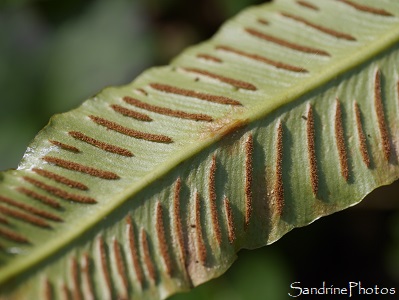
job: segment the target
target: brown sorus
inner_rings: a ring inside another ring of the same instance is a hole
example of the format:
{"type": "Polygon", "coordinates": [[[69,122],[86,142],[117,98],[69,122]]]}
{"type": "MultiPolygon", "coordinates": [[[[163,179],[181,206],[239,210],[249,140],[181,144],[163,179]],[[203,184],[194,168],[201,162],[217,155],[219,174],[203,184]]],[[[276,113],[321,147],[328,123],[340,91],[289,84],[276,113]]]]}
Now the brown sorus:
{"type": "Polygon", "coordinates": [[[327,52],[323,50],[311,47],[304,46],[296,43],[290,42],[286,40],[264,33],[252,28],[245,28],[245,31],[253,36],[278,45],[295,50],[306,53],[319,55],[324,56],[329,56],[331,55],[327,52]]]}

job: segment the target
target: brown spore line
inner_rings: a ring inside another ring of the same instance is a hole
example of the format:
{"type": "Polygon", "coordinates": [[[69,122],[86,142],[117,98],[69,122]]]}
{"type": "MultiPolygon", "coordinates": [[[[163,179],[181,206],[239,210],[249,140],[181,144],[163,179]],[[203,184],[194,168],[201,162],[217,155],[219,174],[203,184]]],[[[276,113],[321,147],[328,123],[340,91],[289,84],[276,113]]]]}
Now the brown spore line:
{"type": "Polygon", "coordinates": [[[46,300],[50,300],[54,299],[54,294],[52,285],[48,279],[49,278],[45,278],[44,282],[43,283],[42,290],[43,288],[43,299],[46,300]]]}
{"type": "Polygon", "coordinates": [[[110,106],[114,111],[127,117],[142,121],[149,122],[153,121],[153,119],[147,115],[142,113],[137,112],[133,110],[129,109],[119,105],[114,104],[110,106]]]}
{"type": "Polygon", "coordinates": [[[29,205],[24,203],[19,202],[9,198],[2,196],[0,196],[0,202],[2,202],[20,209],[24,211],[46,219],[58,222],[62,222],[63,220],[59,217],[53,214],[48,212],[29,205]]]}
{"type": "Polygon", "coordinates": [[[52,186],[31,177],[25,176],[21,177],[26,181],[39,188],[55,196],[56,196],[65,200],[69,200],[85,204],[93,204],[97,203],[97,201],[91,197],[75,194],[70,193],[61,189],[57,187],[52,186]]]}
{"type": "Polygon", "coordinates": [[[390,159],[391,151],[390,139],[387,127],[382,97],[381,82],[381,71],[378,69],[375,74],[374,87],[374,106],[377,118],[379,131],[380,133],[381,141],[383,148],[384,156],[387,162],[390,159]]]}
{"type": "Polygon", "coordinates": [[[70,300],[71,298],[70,294],[71,294],[69,289],[67,285],[63,282],[65,281],[61,281],[60,288],[60,294],[62,295],[62,299],[65,300],[70,300]]]}
{"type": "Polygon", "coordinates": [[[148,96],[148,93],[142,88],[138,88],[134,90],[138,93],[140,93],[145,96],[148,96]]]}
{"type": "Polygon", "coordinates": [[[364,132],[362,123],[361,112],[358,104],[355,100],[354,104],[354,108],[355,116],[357,131],[358,135],[359,147],[363,162],[364,162],[368,169],[370,166],[370,159],[369,154],[367,148],[366,140],[366,136],[364,132]]]}
{"type": "Polygon", "coordinates": [[[258,17],[257,22],[263,25],[268,25],[271,23],[269,21],[263,18],[259,18],[258,17]]]}
{"type": "Polygon", "coordinates": [[[284,207],[284,196],[283,173],[282,167],[283,163],[283,126],[280,120],[277,128],[276,149],[276,158],[275,175],[274,190],[276,209],[277,214],[280,216],[282,215],[284,207]]]}
{"type": "Polygon", "coordinates": [[[317,198],[318,188],[318,172],[316,155],[315,146],[315,133],[314,122],[313,109],[311,105],[309,105],[306,121],[307,125],[306,127],[307,143],[308,156],[309,166],[310,179],[313,195],[317,198]]]}
{"type": "Polygon", "coordinates": [[[43,195],[31,190],[24,187],[18,187],[16,190],[21,193],[33,199],[35,199],[41,201],[42,203],[55,209],[62,209],[62,206],[55,200],[49,197],[43,195]]]}
{"type": "Polygon", "coordinates": [[[289,13],[283,12],[281,12],[281,15],[288,18],[296,21],[310,27],[326,34],[334,37],[340,39],[342,39],[350,41],[356,41],[356,38],[349,34],[337,31],[333,29],[319,25],[309,21],[302,17],[294,15],[289,13]]]}
{"type": "Polygon", "coordinates": [[[205,70],[194,68],[182,68],[183,70],[187,72],[196,74],[211,78],[230,85],[236,88],[241,89],[256,91],[257,87],[251,83],[240,80],[235,79],[210,72],[205,70]]]}
{"type": "Polygon", "coordinates": [[[75,257],[72,257],[71,260],[70,264],[72,279],[72,289],[73,299],[76,300],[82,300],[82,294],[80,286],[81,279],[80,281],[80,275],[81,271],[78,263],[75,257]]]}
{"type": "Polygon", "coordinates": [[[214,123],[215,126],[211,126],[207,128],[207,133],[211,135],[212,137],[215,136],[219,136],[221,140],[223,137],[227,142],[232,141],[234,141],[236,137],[240,135],[240,132],[244,130],[244,129],[249,123],[249,119],[243,119],[227,120],[219,119],[220,123],[214,123]]]}
{"type": "Polygon", "coordinates": [[[307,1],[303,1],[300,0],[296,1],[297,4],[301,6],[312,10],[317,11],[319,10],[319,7],[315,5],[314,4],[307,1]]]}
{"type": "Polygon", "coordinates": [[[46,170],[37,168],[33,168],[32,171],[40,175],[41,176],[48,178],[65,185],[70,187],[73,188],[85,191],[89,188],[84,184],[80,182],[75,181],[68,178],[46,170]]]}
{"type": "Polygon", "coordinates": [[[210,122],[214,120],[211,116],[203,114],[189,113],[179,110],[175,110],[164,107],[157,106],[146,103],[134,98],[127,96],[123,98],[124,101],[129,104],[145,110],[168,116],[179,118],[192,120],[197,121],[205,121],[210,122]]]}
{"type": "Polygon", "coordinates": [[[107,252],[104,240],[102,236],[101,235],[98,239],[98,246],[100,262],[100,270],[104,279],[108,295],[111,300],[112,297],[112,283],[109,269],[108,264],[108,260],[109,256],[107,252]]]}
{"type": "Polygon", "coordinates": [[[26,213],[15,210],[4,206],[0,206],[0,212],[4,215],[30,224],[33,225],[43,228],[48,228],[46,229],[52,228],[47,222],[42,219],[39,218],[26,213]]]}
{"type": "Polygon", "coordinates": [[[253,154],[254,148],[253,137],[250,133],[245,142],[245,180],[244,184],[245,200],[245,210],[244,227],[246,231],[249,226],[252,214],[252,193],[253,171],[253,154]]]}
{"type": "Polygon", "coordinates": [[[106,143],[90,137],[78,131],[72,131],[68,132],[69,135],[76,139],[84,142],[98,148],[111,153],[117,154],[123,156],[130,157],[134,156],[132,152],[124,148],[119,147],[108,143],[106,143]]]}
{"type": "Polygon", "coordinates": [[[154,285],[157,281],[157,275],[154,264],[152,260],[152,259],[149,247],[148,239],[146,231],[142,228],[141,231],[140,235],[141,239],[142,250],[144,262],[148,272],[150,278],[154,285]]]}
{"type": "Polygon", "coordinates": [[[75,153],[79,153],[80,151],[79,149],[75,147],[58,141],[54,140],[49,140],[49,142],[56,146],[60,147],[61,149],[69,151],[75,153]]]}
{"type": "Polygon", "coordinates": [[[83,173],[96,177],[109,180],[113,180],[120,179],[120,177],[116,174],[112,172],[100,170],[100,169],[95,168],[83,165],[79,163],[74,162],[63,159],[50,156],[44,156],[42,159],[47,162],[58,166],[66,169],[83,173]]]}
{"type": "Polygon", "coordinates": [[[115,257],[117,270],[122,282],[123,288],[123,294],[120,299],[128,299],[129,289],[129,283],[126,271],[125,264],[123,260],[122,254],[122,250],[116,238],[114,238],[112,247],[113,251],[115,257]]]}
{"type": "Polygon", "coordinates": [[[202,100],[215,103],[227,105],[234,105],[241,106],[242,104],[238,101],[227,97],[208,94],[207,93],[203,93],[192,90],[185,89],[169,85],[157,83],[152,83],[151,82],[150,87],[154,89],[162,92],[167,93],[178,95],[185,96],[202,100]]]}
{"type": "Polygon", "coordinates": [[[391,13],[383,9],[381,9],[365,5],[353,2],[354,1],[344,0],[337,0],[350,6],[356,9],[356,10],[370,13],[383,16],[394,16],[391,13]]]}
{"type": "Polygon", "coordinates": [[[123,126],[112,121],[96,116],[92,115],[88,117],[94,122],[109,129],[134,138],[154,142],[163,143],[170,144],[168,143],[173,143],[173,141],[170,137],[163,135],[153,134],[139,131],[129,128],[123,126]]]}
{"type": "Polygon", "coordinates": [[[342,120],[342,110],[341,105],[339,99],[336,100],[335,121],[334,127],[335,129],[335,136],[338,154],[339,158],[341,173],[342,177],[347,181],[349,180],[349,172],[348,159],[345,142],[344,134],[344,130],[342,120]]]}
{"type": "Polygon", "coordinates": [[[212,157],[211,165],[209,171],[208,186],[210,213],[211,211],[211,218],[213,229],[217,243],[220,245],[222,241],[221,229],[220,227],[216,202],[217,197],[216,192],[216,157],[214,154],[212,157]]]}
{"type": "Polygon", "coordinates": [[[135,272],[136,276],[141,288],[143,288],[144,284],[144,277],[140,262],[138,250],[136,243],[136,239],[133,224],[130,216],[126,217],[127,228],[128,242],[131,258],[132,259],[135,272]]]}
{"type": "Polygon", "coordinates": [[[236,237],[234,220],[231,205],[229,200],[226,196],[224,199],[224,203],[225,213],[227,222],[228,236],[229,242],[231,245],[235,241],[236,237]]]}
{"type": "Polygon", "coordinates": [[[211,61],[217,63],[221,63],[223,62],[222,59],[219,58],[212,55],[201,53],[200,53],[195,56],[198,58],[203,59],[209,61],[211,61]]]}
{"type": "Polygon", "coordinates": [[[13,231],[0,227],[0,237],[16,243],[26,244],[30,244],[30,241],[25,237],[13,231]]]}
{"type": "Polygon", "coordinates": [[[215,49],[228,52],[257,61],[264,63],[268,65],[273,66],[279,69],[283,69],[288,71],[300,73],[307,73],[308,71],[304,68],[291,65],[281,62],[272,60],[266,57],[259,55],[251,53],[246,52],[229,46],[220,45],[215,47],[217,48],[215,49]]]}
{"type": "Polygon", "coordinates": [[[276,44],[281,46],[287,48],[301,52],[305,53],[318,55],[323,56],[331,56],[329,53],[323,50],[311,47],[305,46],[285,40],[263,32],[261,32],[255,29],[246,27],[245,31],[251,35],[260,39],[276,44]]]}
{"type": "Polygon", "coordinates": [[[157,201],[156,210],[156,219],[155,226],[157,234],[159,249],[165,265],[166,273],[170,276],[172,275],[173,271],[173,267],[172,262],[169,251],[167,242],[165,228],[163,218],[163,210],[162,205],[158,202],[157,201]]]}
{"type": "Polygon", "coordinates": [[[185,245],[183,235],[182,223],[180,209],[180,196],[181,188],[182,184],[180,176],[176,181],[174,190],[173,201],[173,219],[175,231],[176,236],[181,258],[181,262],[184,268],[186,268],[186,250],[187,252],[185,245]]]}
{"type": "Polygon", "coordinates": [[[93,285],[93,281],[91,269],[92,267],[91,260],[88,253],[84,253],[82,260],[82,268],[81,266],[83,280],[86,287],[86,294],[87,300],[95,300],[95,295],[93,285]]]}
{"type": "Polygon", "coordinates": [[[196,251],[198,260],[203,266],[206,264],[207,258],[207,251],[203,238],[202,232],[201,215],[201,203],[200,196],[198,192],[195,192],[194,196],[195,214],[195,220],[196,242],[196,251]]]}

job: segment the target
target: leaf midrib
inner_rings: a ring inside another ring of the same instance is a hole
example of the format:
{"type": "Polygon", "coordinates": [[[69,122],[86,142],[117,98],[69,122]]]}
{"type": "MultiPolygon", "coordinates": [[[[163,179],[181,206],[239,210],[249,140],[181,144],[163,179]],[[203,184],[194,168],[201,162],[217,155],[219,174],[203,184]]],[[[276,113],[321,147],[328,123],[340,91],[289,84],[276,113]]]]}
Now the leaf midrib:
{"type": "Polygon", "coordinates": [[[100,223],[104,218],[117,209],[128,199],[132,197],[160,178],[164,176],[181,163],[189,159],[221,139],[228,133],[235,129],[239,123],[240,127],[261,119],[283,106],[294,101],[302,96],[323,85],[342,74],[345,73],[366,62],[382,52],[387,50],[399,42],[399,26],[394,26],[391,30],[369,44],[367,43],[360,48],[353,48],[351,55],[341,59],[334,63],[330,64],[322,71],[317,74],[310,77],[287,89],[264,102],[254,106],[241,113],[239,118],[233,116],[226,116],[218,129],[198,143],[191,144],[179,151],[177,154],[145,176],[140,180],[124,191],[111,198],[96,214],[96,216],[86,221],[86,225],[65,233],[61,242],[60,239],[54,239],[50,241],[45,248],[37,247],[29,256],[17,259],[1,271],[0,278],[0,286],[6,283],[19,275],[23,271],[32,267],[47,259],[65,247],[71,244],[74,240],[100,223]]]}

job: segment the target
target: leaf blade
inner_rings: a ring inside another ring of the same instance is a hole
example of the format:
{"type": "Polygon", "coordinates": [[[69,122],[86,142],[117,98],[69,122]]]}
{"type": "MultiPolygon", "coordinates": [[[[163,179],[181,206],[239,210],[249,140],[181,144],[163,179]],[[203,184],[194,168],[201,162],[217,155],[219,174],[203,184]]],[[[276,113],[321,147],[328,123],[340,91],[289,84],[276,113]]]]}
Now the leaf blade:
{"type": "MultiPolygon", "coordinates": [[[[89,280],[96,282],[94,294],[104,292],[112,297],[133,289],[125,280],[121,260],[135,249],[120,248],[119,241],[130,239],[123,235],[123,228],[135,226],[139,255],[145,275],[145,280],[139,275],[130,275],[144,284],[143,296],[163,297],[177,289],[191,287],[220,274],[232,263],[236,251],[242,247],[255,247],[272,242],[295,226],[302,226],[321,216],[354,204],[349,199],[334,204],[328,190],[339,190],[344,195],[355,195],[359,201],[367,191],[362,187],[353,187],[353,180],[359,176],[352,164],[364,166],[359,156],[353,153],[350,137],[355,135],[348,116],[353,115],[353,99],[335,100],[346,91],[365,96],[352,86],[362,85],[366,91],[373,87],[371,79],[382,68],[384,73],[394,74],[386,62],[394,59],[399,34],[397,25],[381,35],[372,43],[369,35],[358,48],[345,42],[331,52],[332,58],[309,63],[310,74],[292,75],[289,70],[279,70],[277,65],[255,67],[252,60],[260,55],[247,52],[224,53],[241,56],[226,64],[228,58],[217,53],[223,60],[207,62],[207,71],[198,61],[198,52],[232,49],[218,46],[221,42],[237,47],[241,40],[231,40],[228,31],[243,32],[242,27],[227,26],[211,42],[189,50],[168,67],[151,70],[140,77],[131,85],[106,90],[71,113],[55,117],[52,122],[32,144],[33,154],[27,153],[18,171],[3,173],[1,192],[15,197],[14,187],[21,187],[20,174],[40,177],[29,170],[38,166],[67,175],[89,187],[87,194],[97,201],[95,208],[85,209],[89,218],[70,203],[66,203],[66,223],[75,229],[57,227],[61,239],[50,233],[42,239],[35,233],[36,244],[47,243],[34,253],[2,269],[0,281],[10,278],[36,264],[43,265],[53,255],[65,253],[69,274],[53,275],[70,284],[65,288],[79,294],[81,286],[76,286],[76,256],[92,254],[95,266],[102,270],[102,279],[94,276],[89,280]],[[142,123],[112,112],[112,105],[126,105],[122,100],[136,90],[135,96],[157,106],[167,99],[170,109],[205,114],[211,110],[215,122],[204,125],[200,120],[182,120],[176,115],[165,115],[141,107],[139,112],[147,114],[155,121],[142,123]],[[186,201],[183,208],[159,210],[159,198],[168,208],[172,207],[171,196],[180,177],[186,201]],[[143,155],[133,164],[116,153],[104,155],[105,144],[143,155]],[[301,163],[306,161],[313,161],[319,187],[315,192],[314,181],[301,163]],[[314,136],[309,137],[302,115],[309,117],[309,106],[314,116],[314,136]],[[217,205],[226,197],[232,201],[230,208],[233,212],[224,216],[217,205]],[[77,154],[46,141],[49,136],[81,151],[77,154]],[[208,99],[237,99],[244,107],[236,107],[231,103],[214,103],[208,99]],[[127,211],[134,215],[134,226],[119,222],[127,211]],[[183,223],[186,236],[176,244],[174,236],[181,236],[178,223],[183,223]],[[268,69],[275,82],[263,82],[264,67],[268,69]],[[91,144],[73,137],[71,131],[90,138],[91,144]],[[257,188],[250,178],[265,179],[265,186],[257,188]],[[293,196],[297,190],[307,200],[301,204],[293,196]],[[331,156],[344,163],[333,165],[325,163],[331,156]],[[167,260],[169,247],[179,254],[167,260]],[[172,76],[176,87],[165,88],[172,76]],[[46,161],[55,165],[43,164],[43,157],[57,157],[46,161]],[[83,236],[90,236],[89,242],[77,242],[83,236]],[[183,258],[185,250],[191,254],[187,263],[183,258]],[[188,229],[194,218],[196,228],[193,232],[188,229]],[[326,179],[345,174],[331,183],[326,179]],[[368,75],[357,79],[355,71],[368,75]],[[235,232],[234,244],[227,232],[235,232]],[[294,179],[307,177],[306,184],[294,179]],[[253,232],[254,225],[260,225],[261,230],[253,232]],[[172,266],[179,270],[173,278],[172,266]],[[341,49],[350,49],[353,54],[349,55],[341,49]],[[315,154],[309,154],[311,148],[312,140],[315,154]],[[237,70],[234,60],[243,68],[237,70]],[[251,214],[253,205],[258,214],[251,214]],[[102,157],[98,161],[87,157],[102,157]],[[233,175],[244,180],[232,180],[233,175]],[[75,241],[79,246],[67,246],[75,241]],[[265,209],[264,199],[270,201],[265,209]],[[293,150],[296,144],[302,151],[293,150]],[[150,146],[152,153],[145,157],[150,146]],[[132,144],[130,138],[139,138],[132,144]],[[320,131],[326,127],[327,135],[320,131]],[[233,152],[237,158],[229,159],[233,152]],[[201,87],[200,94],[197,79],[201,87]]],[[[382,163],[364,182],[371,186],[389,182],[398,177],[397,165],[389,161],[387,174],[381,174],[382,163]]],[[[281,1],[261,11],[271,15],[276,22],[286,22],[276,10],[288,10],[289,1],[281,1]]],[[[379,107],[376,113],[367,109],[365,100],[359,100],[360,115],[365,113],[378,123],[382,112],[392,111],[379,107]]],[[[378,135],[365,120],[363,126],[374,134],[366,146],[378,144],[378,135]]],[[[391,139],[398,117],[387,113],[391,139]]],[[[279,51],[285,46],[290,54],[298,50],[269,39],[279,51]]],[[[380,161],[379,149],[373,147],[370,152],[373,162],[380,161]]],[[[392,93],[384,84],[384,99],[392,105],[392,93]]],[[[325,37],[323,30],[318,37],[331,44],[331,37],[325,37]]],[[[37,187],[34,192],[43,194],[43,188],[37,187]]],[[[251,13],[241,17],[246,23],[251,13]]],[[[72,187],[63,187],[64,191],[72,192],[72,187]]],[[[31,233],[24,224],[21,231],[31,233]]],[[[24,182],[22,188],[33,188],[24,182]]],[[[309,52],[291,60],[298,60],[309,52]]],[[[61,183],[56,183],[57,188],[61,189],[61,183]]]]}

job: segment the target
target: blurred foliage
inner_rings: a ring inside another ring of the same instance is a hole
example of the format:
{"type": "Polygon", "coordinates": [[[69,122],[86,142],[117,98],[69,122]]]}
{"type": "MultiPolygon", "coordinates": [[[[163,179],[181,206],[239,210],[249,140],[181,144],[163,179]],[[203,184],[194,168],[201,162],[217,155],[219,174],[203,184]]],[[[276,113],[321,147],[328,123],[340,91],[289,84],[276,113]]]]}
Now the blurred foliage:
{"type": "Polygon", "coordinates": [[[184,48],[210,37],[224,20],[248,5],[263,2],[258,0],[207,0],[195,3],[179,0],[119,0],[109,1],[105,0],[33,1],[14,1],[0,0],[0,93],[0,170],[16,167],[30,141],[53,114],[70,110],[106,86],[128,83],[143,70],[153,65],[164,65],[184,48]]]}
{"type": "Polygon", "coordinates": [[[147,26],[148,18],[138,3],[120,0],[113,1],[99,0],[97,1],[60,1],[65,5],[59,5],[59,1],[38,1],[25,6],[3,8],[0,17],[0,88],[1,92],[0,131],[0,169],[15,168],[29,142],[54,113],[60,113],[75,107],[87,98],[108,85],[119,85],[128,82],[144,69],[152,64],[154,55],[151,28],[147,26]]]}
{"type": "MultiPolygon", "coordinates": [[[[143,70],[153,65],[164,65],[184,48],[210,37],[225,19],[247,6],[264,2],[257,0],[207,0],[194,2],[182,0],[82,0],[56,1],[0,0],[0,170],[16,167],[30,141],[53,114],[70,110],[106,86],[128,83],[143,70]]],[[[294,230],[295,234],[289,234],[273,245],[253,251],[242,250],[238,255],[238,260],[226,274],[219,278],[196,288],[193,293],[176,295],[171,299],[227,299],[231,300],[252,299],[288,299],[289,285],[295,281],[303,281],[303,286],[318,287],[324,280],[335,286],[346,286],[348,281],[363,281],[365,285],[377,285],[399,288],[399,219],[397,199],[398,182],[372,194],[363,204],[318,221],[316,225],[294,230]]]]}

